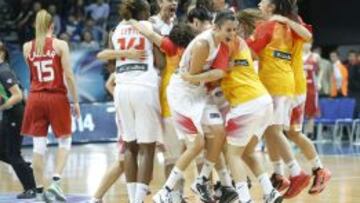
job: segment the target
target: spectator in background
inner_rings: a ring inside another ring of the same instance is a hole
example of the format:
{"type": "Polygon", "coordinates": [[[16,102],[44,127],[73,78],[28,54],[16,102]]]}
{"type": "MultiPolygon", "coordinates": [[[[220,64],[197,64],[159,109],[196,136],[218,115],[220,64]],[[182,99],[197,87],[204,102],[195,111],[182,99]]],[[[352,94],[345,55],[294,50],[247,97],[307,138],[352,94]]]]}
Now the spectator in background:
{"type": "Polygon", "coordinates": [[[106,21],[109,15],[110,9],[109,4],[104,2],[104,0],[97,0],[96,3],[93,3],[86,7],[85,9],[85,13],[91,17],[96,23],[98,25],[101,27],[105,28],[106,26],[106,21]]]}
{"type": "Polygon", "coordinates": [[[71,43],[72,42],[80,42],[81,38],[81,21],[78,19],[73,15],[69,15],[65,26],[65,32],[69,34],[71,43]]]}
{"type": "Polygon", "coordinates": [[[78,44],[76,43],[71,43],[70,40],[70,35],[66,32],[64,32],[60,34],[59,37],[60,39],[66,41],[68,43],[70,50],[74,50],[78,48],[78,44]]]}
{"type": "Polygon", "coordinates": [[[54,29],[53,33],[56,37],[57,36],[60,34],[62,26],[61,28],[61,19],[57,12],[57,8],[56,5],[52,4],[50,6],[49,4],[48,11],[53,17],[54,29]]]}
{"type": "Polygon", "coordinates": [[[258,3],[259,5],[260,0],[233,0],[233,4],[235,4],[235,7],[238,9],[236,10],[251,8],[257,8],[258,3]]]}
{"type": "Polygon", "coordinates": [[[330,59],[333,65],[333,70],[331,86],[331,97],[336,97],[347,96],[348,94],[348,71],[344,64],[340,61],[337,51],[334,51],[330,53],[330,59]]]}
{"type": "Polygon", "coordinates": [[[349,72],[350,71],[352,67],[353,66],[357,65],[357,52],[355,50],[351,50],[348,52],[347,59],[344,63],[344,64],[347,68],[349,72]]]}
{"type": "Polygon", "coordinates": [[[104,41],[104,37],[106,34],[106,32],[102,29],[99,26],[95,25],[95,21],[91,18],[90,18],[86,19],[82,32],[83,30],[83,32],[87,31],[91,33],[93,37],[94,40],[100,43],[104,41]]]}
{"type": "Polygon", "coordinates": [[[355,59],[356,60],[352,61],[353,57],[352,59],[348,61],[353,65],[349,68],[349,84],[348,88],[349,92],[349,96],[355,99],[356,101],[356,105],[354,114],[354,118],[360,118],[360,52],[356,54],[355,52],[355,59]]]}
{"type": "Polygon", "coordinates": [[[317,82],[318,80],[318,85],[319,95],[322,97],[326,97],[330,96],[331,90],[331,84],[333,72],[333,67],[330,61],[322,57],[322,51],[321,47],[317,47],[313,49],[314,54],[315,53],[318,54],[319,58],[319,68],[318,77],[317,82]]]}
{"type": "Polygon", "coordinates": [[[155,31],[164,36],[169,34],[173,26],[174,21],[176,16],[177,4],[177,0],[158,0],[160,10],[158,14],[154,16],[150,17],[149,21],[153,24],[155,31]]]}
{"type": "Polygon", "coordinates": [[[89,49],[96,50],[100,48],[99,43],[96,41],[94,41],[93,37],[91,33],[92,32],[86,31],[84,32],[83,33],[82,38],[82,42],[80,44],[79,48],[82,49],[89,49]]]}
{"type": "Polygon", "coordinates": [[[31,40],[34,36],[34,29],[33,29],[36,13],[42,8],[42,4],[41,3],[37,1],[32,4],[31,3],[31,1],[25,0],[23,0],[21,4],[22,9],[19,14],[16,18],[15,22],[17,26],[19,42],[21,44],[25,43],[27,41],[31,40]],[[31,6],[32,5],[32,9],[30,10],[31,6]]]}
{"type": "Polygon", "coordinates": [[[69,2],[68,9],[68,11],[66,15],[67,16],[71,15],[75,16],[75,18],[81,21],[83,21],[85,18],[85,7],[84,0],[72,0],[67,2],[69,2]]]}

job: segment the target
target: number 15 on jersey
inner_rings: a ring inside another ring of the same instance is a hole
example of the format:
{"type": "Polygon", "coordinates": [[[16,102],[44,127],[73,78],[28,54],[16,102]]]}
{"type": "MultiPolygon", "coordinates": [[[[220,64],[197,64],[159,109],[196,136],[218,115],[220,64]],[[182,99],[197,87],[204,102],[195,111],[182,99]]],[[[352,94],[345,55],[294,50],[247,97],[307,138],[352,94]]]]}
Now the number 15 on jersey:
{"type": "Polygon", "coordinates": [[[38,61],[34,62],[35,67],[36,65],[36,70],[39,82],[50,82],[54,80],[54,70],[52,66],[52,60],[46,60],[42,61],[38,61]]]}

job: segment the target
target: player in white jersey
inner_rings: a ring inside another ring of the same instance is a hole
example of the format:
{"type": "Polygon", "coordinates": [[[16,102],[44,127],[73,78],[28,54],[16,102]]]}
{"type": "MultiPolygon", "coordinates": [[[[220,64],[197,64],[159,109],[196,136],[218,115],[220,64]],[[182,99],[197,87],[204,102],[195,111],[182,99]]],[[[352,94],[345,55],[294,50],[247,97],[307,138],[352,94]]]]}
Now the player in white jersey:
{"type": "Polygon", "coordinates": [[[119,58],[113,53],[116,59],[116,85],[114,95],[115,107],[121,120],[122,137],[125,143],[126,148],[125,153],[125,172],[130,203],[142,203],[147,195],[150,181],[152,177],[155,146],[157,139],[161,136],[162,132],[158,91],[159,85],[159,78],[158,73],[153,64],[153,60],[152,43],[137,31],[129,22],[130,19],[139,20],[145,26],[152,30],[151,24],[145,21],[149,16],[149,5],[147,1],[139,0],[124,0],[120,7],[120,14],[123,19],[115,29],[111,40],[115,51],[135,49],[145,51],[143,60],[135,60],[124,58],[119,58]]]}
{"type": "Polygon", "coordinates": [[[182,57],[179,67],[178,72],[174,74],[170,81],[167,91],[168,95],[168,100],[176,128],[186,135],[188,139],[193,141],[193,146],[188,147],[177,162],[164,186],[153,198],[155,202],[159,203],[168,201],[170,192],[174,187],[178,180],[180,180],[184,171],[192,160],[201,152],[204,146],[204,135],[209,134],[214,135],[214,143],[208,151],[205,163],[196,182],[192,188],[195,192],[199,194],[202,201],[212,203],[213,199],[207,191],[205,183],[206,183],[213,168],[224,143],[225,135],[222,116],[216,106],[210,103],[206,88],[204,84],[200,84],[196,81],[189,82],[185,80],[190,75],[205,72],[202,76],[208,78],[208,81],[214,81],[221,77],[226,72],[223,70],[214,70],[208,71],[211,65],[218,53],[221,43],[230,39],[234,34],[236,27],[235,18],[232,13],[224,12],[218,15],[215,20],[215,26],[211,29],[204,32],[197,36],[187,47],[182,57]]]}
{"type": "MultiPolygon", "coordinates": [[[[91,201],[91,203],[99,203],[103,202],[102,199],[105,194],[116,181],[124,172],[124,162],[125,144],[121,136],[122,131],[121,129],[120,118],[116,112],[115,120],[117,129],[118,154],[118,159],[110,166],[100,182],[100,183],[95,192],[91,201]]],[[[112,40],[113,30],[109,34],[109,38],[108,45],[109,49],[105,49],[97,54],[97,58],[101,60],[107,60],[106,56],[109,56],[109,52],[120,55],[126,58],[136,59],[140,59],[144,55],[144,51],[132,50],[126,51],[128,50],[123,50],[117,51],[113,50],[112,40]]],[[[107,81],[105,86],[107,91],[113,96],[114,94],[116,83],[115,84],[116,75],[114,71],[109,77],[107,81]]],[[[115,67],[115,59],[108,62],[115,67]]]]}
{"type": "Polygon", "coordinates": [[[150,17],[149,20],[153,25],[154,30],[159,33],[159,34],[164,36],[169,34],[172,29],[174,25],[175,16],[177,7],[177,0],[158,0],[158,3],[160,8],[160,12],[156,15],[150,17]]]}

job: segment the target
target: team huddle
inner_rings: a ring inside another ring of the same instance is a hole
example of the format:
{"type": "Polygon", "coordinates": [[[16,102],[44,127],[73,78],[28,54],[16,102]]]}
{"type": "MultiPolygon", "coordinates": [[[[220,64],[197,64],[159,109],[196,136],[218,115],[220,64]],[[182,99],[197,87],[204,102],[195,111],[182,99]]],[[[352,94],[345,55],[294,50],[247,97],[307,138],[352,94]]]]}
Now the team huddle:
{"type": "MultiPolygon", "coordinates": [[[[151,197],[155,203],[171,203],[184,202],[184,172],[194,160],[198,167],[198,175],[190,189],[205,203],[253,202],[249,189],[249,183],[245,168],[248,167],[258,180],[266,203],[277,203],[295,197],[310,186],[308,193],[314,195],[322,192],[330,179],[332,173],[324,167],[311,141],[302,133],[308,85],[303,63],[308,67],[314,64],[315,57],[309,54],[312,40],[311,28],[303,22],[296,12],[296,0],[262,0],[259,4],[260,11],[253,9],[234,12],[231,8],[211,14],[203,5],[196,5],[187,12],[187,22],[179,22],[174,18],[177,2],[172,0],[160,0],[160,12],[168,12],[169,18],[166,22],[158,15],[150,17],[150,6],[146,0],[123,0],[120,6],[121,21],[110,33],[108,48],[98,53],[99,60],[115,61],[115,70],[106,83],[107,90],[114,96],[119,143],[119,160],[110,167],[94,195],[92,202],[101,202],[105,193],[124,171],[125,174],[129,203],[142,203],[150,192],[149,185],[152,179],[155,152],[159,143],[165,156],[165,174],[167,179],[162,188],[151,197]],[[269,176],[262,161],[255,152],[261,139],[265,141],[270,160],[273,164],[273,174],[269,176]],[[303,170],[295,158],[288,140],[293,141],[302,151],[312,167],[311,175],[303,170]],[[213,188],[212,173],[215,169],[219,180],[213,188]],[[282,162],[286,164],[290,177],[286,178],[282,162]]],[[[36,186],[36,198],[48,202],[55,200],[66,201],[66,197],[60,187],[61,176],[71,147],[71,113],[67,90],[72,94],[76,115],[80,115],[76,86],[69,62],[69,48],[65,42],[52,37],[52,16],[42,9],[36,16],[36,38],[24,45],[24,55],[29,66],[31,75],[31,87],[22,127],[22,134],[34,137],[33,167],[36,186]],[[49,124],[59,141],[59,147],[53,181],[47,190],[44,189],[44,156],[46,152],[46,137],[49,124]],[[53,111],[49,108],[62,110],[53,111]]],[[[310,103],[316,103],[315,99],[311,99],[310,103]]]]}

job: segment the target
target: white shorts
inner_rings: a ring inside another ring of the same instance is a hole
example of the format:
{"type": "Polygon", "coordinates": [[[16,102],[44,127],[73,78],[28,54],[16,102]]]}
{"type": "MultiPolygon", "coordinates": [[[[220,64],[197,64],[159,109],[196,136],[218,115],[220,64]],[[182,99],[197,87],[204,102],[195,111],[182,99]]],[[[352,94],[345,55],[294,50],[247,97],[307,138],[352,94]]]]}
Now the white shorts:
{"type": "Polygon", "coordinates": [[[264,132],[271,123],[273,111],[273,107],[272,102],[266,105],[249,114],[239,115],[236,107],[230,110],[230,111],[227,115],[226,129],[227,135],[227,140],[228,144],[241,147],[246,146],[253,136],[257,136],[259,140],[262,136],[264,132]]]}
{"type": "Polygon", "coordinates": [[[165,164],[172,164],[176,162],[183,152],[183,148],[185,144],[184,139],[184,135],[183,135],[179,132],[177,132],[174,126],[173,121],[170,116],[169,118],[164,118],[163,121],[164,130],[163,137],[163,144],[165,149],[164,153],[165,159],[165,164]]]}
{"type": "Polygon", "coordinates": [[[178,76],[174,75],[171,79],[169,85],[167,89],[168,101],[175,127],[178,130],[182,133],[190,136],[192,141],[197,134],[204,135],[207,131],[207,126],[212,125],[222,125],[224,122],[220,112],[216,105],[209,102],[209,96],[206,91],[205,87],[200,86],[196,86],[190,85],[185,82],[178,76]]]}
{"type": "Polygon", "coordinates": [[[172,116],[174,123],[175,128],[183,134],[187,136],[186,137],[190,142],[194,141],[196,136],[200,134],[200,135],[204,136],[205,134],[210,136],[208,127],[210,126],[217,125],[222,125],[224,124],[224,120],[221,113],[217,107],[216,105],[206,105],[202,114],[200,123],[201,127],[201,131],[200,132],[198,128],[199,124],[195,124],[196,120],[176,112],[172,112],[172,116]],[[202,132],[204,133],[199,133],[202,132]]]}
{"type": "Polygon", "coordinates": [[[294,104],[293,102],[293,98],[286,96],[272,96],[273,102],[273,106],[274,110],[273,117],[271,124],[272,125],[282,125],[285,129],[290,127],[290,121],[292,108],[294,104]]]}
{"type": "Polygon", "coordinates": [[[130,142],[135,141],[138,143],[152,143],[157,141],[162,135],[162,121],[160,113],[159,94],[158,88],[151,87],[147,86],[133,85],[129,84],[122,84],[120,85],[116,85],[114,93],[115,107],[118,114],[121,119],[121,123],[122,137],[125,142],[130,142]]]}

